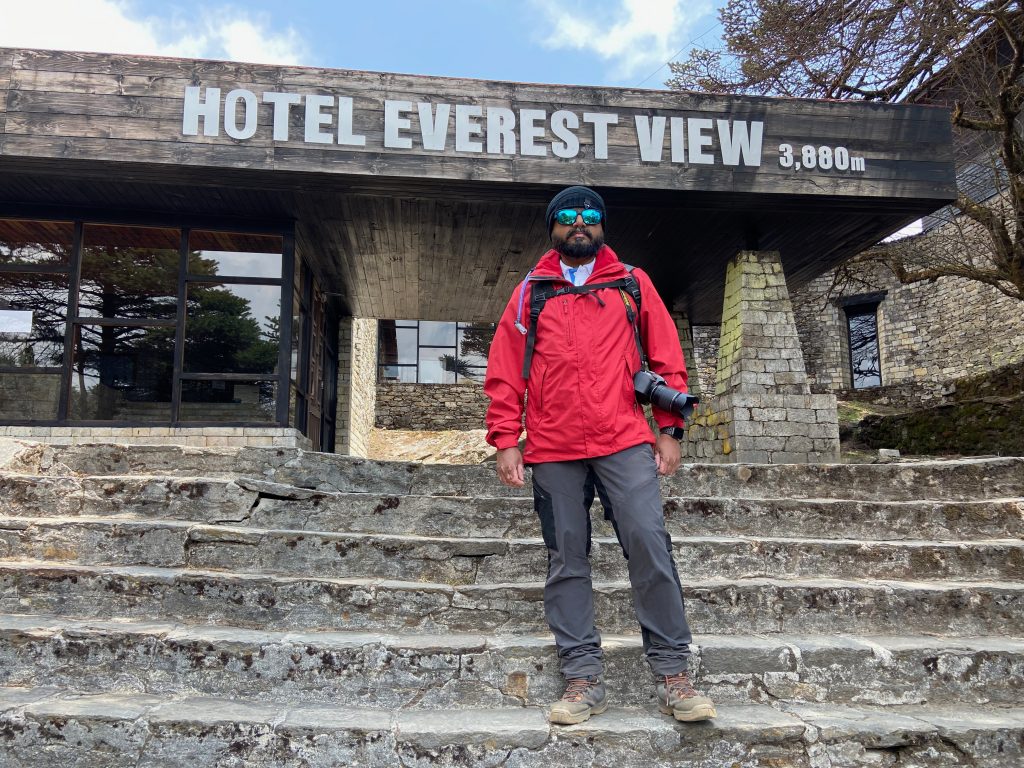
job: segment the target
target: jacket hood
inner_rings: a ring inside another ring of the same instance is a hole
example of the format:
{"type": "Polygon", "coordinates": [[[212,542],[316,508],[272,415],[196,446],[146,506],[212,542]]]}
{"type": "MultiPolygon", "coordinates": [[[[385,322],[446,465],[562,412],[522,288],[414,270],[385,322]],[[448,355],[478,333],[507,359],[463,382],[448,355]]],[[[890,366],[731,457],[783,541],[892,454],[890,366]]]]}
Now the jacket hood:
{"type": "MultiPolygon", "coordinates": [[[[625,268],[613,250],[607,245],[603,245],[596,255],[593,271],[589,280],[595,282],[599,280],[613,280],[626,274],[625,268]]],[[[530,276],[531,279],[552,279],[565,280],[560,265],[560,254],[554,249],[550,249],[540,259],[533,269],[530,276]]]]}

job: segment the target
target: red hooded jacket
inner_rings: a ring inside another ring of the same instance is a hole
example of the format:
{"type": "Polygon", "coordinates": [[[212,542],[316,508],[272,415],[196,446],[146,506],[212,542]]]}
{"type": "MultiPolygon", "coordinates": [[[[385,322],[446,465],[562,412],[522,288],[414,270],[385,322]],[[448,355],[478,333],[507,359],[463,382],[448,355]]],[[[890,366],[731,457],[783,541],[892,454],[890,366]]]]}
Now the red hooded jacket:
{"type": "MultiPolygon", "coordinates": [[[[487,442],[500,450],[518,445],[525,400],[526,420],[525,464],[605,456],[644,443],[654,444],[655,438],[634,395],[633,374],[642,367],[632,328],[619,289],[605,288],[590,294],[566,294],[549,299],[538,318],[534,351],[529,379],[521,377],[527,337],[515,327],[522,292],[522,325],[528,326],[531,285],[529,281],[516,289],[501,317],[489,352],[484,391],[491,401],[486,414],[487,442]]],[[[638,268],[632,271],[642,296],[639,318],[641,338],[651,369],[664,377],[671,388],[687,392],[687,375],[676,327],[648,275],[638,268]]],[[[628,273],[612,249],[603,245],[587,283],[609,282],[622,278],[628,273]]],[[[559,253],[550,249],[531,272],[530,280],[550,280],[568,286],[561,270],[559,253]]],[[[682,426],[682,418],[656,408],[653,415],[659,427],[682,426]]]]}

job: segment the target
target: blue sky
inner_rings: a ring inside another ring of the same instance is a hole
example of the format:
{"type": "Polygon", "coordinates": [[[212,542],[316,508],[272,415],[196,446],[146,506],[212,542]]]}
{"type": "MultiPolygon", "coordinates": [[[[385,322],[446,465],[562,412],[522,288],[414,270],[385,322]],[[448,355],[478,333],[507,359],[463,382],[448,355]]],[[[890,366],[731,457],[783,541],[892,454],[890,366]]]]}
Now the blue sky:
{"type": "Polygon", "coordinates": [[[493,0],[374,0],[370,2],[307,0],[248,0],[244,3],[203,0],[6,0],[0,29],[0,46],[180,56],[531,82],[661,88],[670,73],[664,62],[678,57],[693,41],[702,46],[717,46],[720,32],[716,10],[725,0],[521,0],[517,2],[493,0]]]}

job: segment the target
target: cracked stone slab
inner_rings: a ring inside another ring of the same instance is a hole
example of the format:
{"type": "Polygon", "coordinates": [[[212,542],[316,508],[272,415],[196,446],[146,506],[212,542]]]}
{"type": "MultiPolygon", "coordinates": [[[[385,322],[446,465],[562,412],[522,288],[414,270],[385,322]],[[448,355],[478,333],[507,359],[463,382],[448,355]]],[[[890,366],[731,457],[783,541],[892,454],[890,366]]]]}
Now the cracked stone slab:
{"type": "Polygon", "coordinates": [[[41,719],[53,717],[84,718],[113,721],[120,720],[131,721],[153,713],[163,701],[160,697],[141,694],[87,694],[63,693],[24,706],[24,712],[41,719]]]}
{"type": "Polygon", "coordinates": [[[0,755],[11,768],[76,765],[85,768],[133,766],[232,765],[260,768],[292,763],[313,766],[459,765],[468,767],[561,765],[636,768],[651,766],[807,768],[821,766],[864,768],[881,765],[878,758],[902,752],[905,764],[1000,768],[1015,767],[1024,719],[1022,710],[988,708],[951,726],[935,725],[954,712],[921,706],[892,718],[889,730],[877,712],[870,709],[806,707],[787,712],[756,705],[723,707],[714,722],[681,724],[650,709],[612,709],[578,726],[549,726],[538,708],[479,710],[468,713],[392,713],[386,710],[315,707],[282,708],[238,700],[169,698],[154,706],[152,698],[68,693],[48,697],[48,708],[28,706],[0,714],[0,725],[7,737],[0,746],[0,755]],[[917,761],[928,754],[958,759],[957,763],[917,761]]]}
{"type": "MultiPolygon", "coordinates": [[[[81,618],[169,619],[267,629],[408,630],[454,632],[532,632],[545,630],[542,606],[543,584],[535,583],[453,586],[422,582],[259,575],[138,566],[98,567],[9,560],[0,562],[0,611],[11,613],[60,613],[81,618]]],[[[938,632],[963,635],[1020,634],[1024,631],[1024,584],[1017,582],[918,581],[848,581],[832,579],[705,579],[683,587],[691,625],[709,633],[881,633],[938,632]]],[[[609,633],[635,630],[629,585],[621,582],[594,583],[598,626],[609,633]]]]}
{"type": "Polygon", "coordinates": [[[1024,708],[973,707],[969,706],[865,708],[836,707],[828,709],[803,705],[786,705],[785,709],[809,723],[813,740],[811,752],[817,756],[828,755],[832,765],[869,765],[871,760],[887,755],[901,765],[956,766],[976,766],[980,768],[1016,768],[1024,763],[1024,708]]]}
{"type": "Polygon", "coordinates": [[[855,739],[861,744],[871,747],[888,747],[911,744],[921,736],[935,733],[937,728],[916,717],[898,714],[891,709],[873,711],[833,705],[813,705],[783,704],[784,710],[794,715],[815,729],[812,740],[831,742],[855,739]]]}
{"type": "Polygon", "coordinates": [[[16,709],[22,709],[27,706],[55,696],[60,693],[60,689],[52,686],[46,687],[0,687],[0,712],[16,709]]]}
{"type": "MultiPolygon", "coordinates": [[[[249,478],[233,480],[204,477],[117,476],[75,478],[0,474],[0,508],[15,516],[82,515],[190,520],[199,523],[225,523],[278,529],[470,537],[526,537],[539,535],[531,499],[516,497],[431,495],[414,488],[412,495],[326,492],[249,478]]],[[[663,501],[668,531],[674,535],[716,535],[781,536],[888,540],[911,539],[951,540],[1014,537],[1024,536],[1024,499],[1016,498],[975,501],[878,501],[829,499],[740,498],[668,496],[663,501]]],[[[613,536],[598,502],[592,512],[597,536],[613,536]]]]}
{"type": "Polygon", "coordinates": [[[547,742],[551,728],[542,710],[535,708],[523,709],[487,710],[461,710],[454,716],[449,712],[401,711],[396,716],[397,737],[400,743],[413,743],[428,750],[449,745],[483,745],[493,749],[523,747],[527,749],[535,749],[547,742]]]}
{"type": "MultiPolygon", "coordinates": [[[[57,468],[81,475],[138,474],[176,474],[245,476],[309,489],[406,494],[418,487],[420,493],[475,496],[485,489],[492,496],[524,495],[523,491],[510,492],[497,482],[491,466],[423,465],[394,462],[376,462],[358,458],[280,448],[192,449],[176,446],[92,445],[28,447],[7,461],[6,467],[24,470],[57,468]],[[19,460],[35,451],[34,458],[19,460]]],[[[845,498],[899,500],[926,499],[963,499],[1024,497],[1024,458],[997,458],[869,465],[830,464],[808,465],[685,465],[663,485],[669,495],[736,497],[845,498]]]]}
{"type": "MultiPolygon", "coordinates": [[[[557,657],[550,636],[413,633],[272,631],[227,627],[0,615],[0,683],[10,685],[52,684],[75,688],[217,696],[240,695],[259,701],[317,702],[435,709],[548,703],[562,694],[557,657]]],[[[927,702],[1015,703],[1024,684],[1024,641],[1006,638],[790,636],[759,637],[728,635],[696,637],[691,664],[697,685],[718,701],[805,701],[896,705],[927,702]]],[[[653,688],[637,635],[604,635],[606,678],[614,702],[625,707],[651,703],[653,688]]]]}
{"type": "MultiPolygon", "coordinates": [[[[0,556],[99,565],[141,565],[296,575],[311,573],[334,578],[398,578],[455,585],[533,582],[546,571],[547,549],[540,538],[467,538],[301,531],[193,524],[181,521],[115,520],[104,518],[36,518],[0,517],[0,556]]],[[[725,578],[858,578],[869,572],[875,579],[953,579],[1006,580],[1024,578],[1024,541],[1011,539],[950,542],[786,538],[776,537],[677,537],[673,543],[676,566],[691,579],[725,578]]],[[[591,560],[595,580],[613,581],[626,579],[626,564],[615,538],[593,537],[591,560]]]]}
{"type": "Polygon", "coordinates": [[[212,698],[193,698],[176,701],[164,701],[151,708],[148,718],[151,723],[195,723],[210,726],[230,725],[239,722],[274,725],[284,720],[286,713],[285,707],[258,702],[225,700],[212,698]]]}

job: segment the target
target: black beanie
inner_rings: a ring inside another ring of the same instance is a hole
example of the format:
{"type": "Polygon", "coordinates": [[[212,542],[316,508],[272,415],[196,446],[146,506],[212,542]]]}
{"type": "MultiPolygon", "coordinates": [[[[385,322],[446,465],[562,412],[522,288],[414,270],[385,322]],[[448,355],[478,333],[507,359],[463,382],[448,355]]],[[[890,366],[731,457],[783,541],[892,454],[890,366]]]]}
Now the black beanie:
{"type": "Polygon", "coordinates": [[[550,234],[553,227],[555,213],[563,208],[595,209],[600,211],[602,215],[602,223],[606,225],[607,216],[603,199],[596,191],[584,186],[570,186],[557,193],[548,204],[546,215],[547,228],[550,234]]]}

